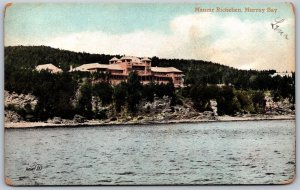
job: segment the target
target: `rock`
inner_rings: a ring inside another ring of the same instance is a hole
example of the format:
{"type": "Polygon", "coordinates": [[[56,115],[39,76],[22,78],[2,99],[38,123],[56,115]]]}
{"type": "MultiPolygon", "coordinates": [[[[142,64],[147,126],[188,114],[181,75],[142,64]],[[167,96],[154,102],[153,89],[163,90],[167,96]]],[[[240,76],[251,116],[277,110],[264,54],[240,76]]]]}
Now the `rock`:
{"type": "Polygon", "coordinates": [[[171,113],[172,111],[172,109],[165,109],[161,112],[164,113],[171,113]]]}
{"type": "Polygon", "coordinates": [[[268,115],[273,115],[273,112],[269,111],[266,111],[265,114],[268,115]]]}
{"type": "Polygon", "coordinates": [[[52,121],[54,124],[61,124],[62,122],[62,118],[60,117],[54,117],[52,121]]]}
{"type": "Polygon", "coordinates": [[[34,122],[38,120],[32,115],[31,114],[27,114],[26,116],[25,114],[25,120],[27,121],[34,122]]]}
{"type": "Polygon", "coordinates": [[[113,117],[109,120],[112,121],[117,121],[117,117],[113,117]]]}
{"type": "Polygon", "coordinates": [[[205,111],[202,113],[206,116],[214,116],[214,113],[211,111],[205,111]]]}
{"type": "Polygon", "coordinates": [[[31,108],[29,109],[34,110],[38,102],[38,99],[34,96],[30,94],[19,94],[12,92],[5,91],[4,95],[5,97],[4,103],[5,107],[8,107],[9,105],[13,105],[17,108],[26,109],[31,108]]]}
{"type": "Polygon", "coordinates": [[[282,99],[284,100],[277,101],[273,101],[273,97],[267,96],[265,97],[266,101],[266,111],[268,114],[269,115],[280,115],[291,114],[295,114],[295,111],[291,110],[291,108],[294,108],[294,104],[290,102],[288,98],[282,99]]]}
{"type": "Polygon", "coordinates": [[[149,102],[146,102],[144,106],[142,107],[145,109],[150,110],[152,106],[153,105],[149,102]]]}
{"type": "Polygon", "coordinates": [[[157,115],[156,119],[159,120],[164,120],[164,116],[160,114],[158,115],[157,115]]]}
{"type": "Polygon", "coordinates": [[[5,122],[18,122],[22,120],[22,117],[15,112],[13,111],[7,110],[6,109],[4,114],[5,116],[5,122]]]}
{"type": "Polygon", "coordinates": [[[210,100],[211,109],[213,110],[213,114],[214,116],[218,116],[217,109],[218,111],[217,106],[217,101],[215,100],[210,100]]]}
{"type": "Polygon", "coordinates": [[[168,111],[172,111],[170,107],[171,99],[167,96],[165,96],[162,98],[155,97],[153,102],[145,101],[141,101],[141,102],[138,109],[141,112],[140,115],[144,113],[151,114],[157,114],[163,112],[164,110],[170,112],[168,111]]]}
{"type": "Polygon", "coordinates": [[[85,121],[85,117],[84,117],[80,115],[78,115],[76,114],[73,119],[74,122],[79,123],[83,123],[85,121]]]}

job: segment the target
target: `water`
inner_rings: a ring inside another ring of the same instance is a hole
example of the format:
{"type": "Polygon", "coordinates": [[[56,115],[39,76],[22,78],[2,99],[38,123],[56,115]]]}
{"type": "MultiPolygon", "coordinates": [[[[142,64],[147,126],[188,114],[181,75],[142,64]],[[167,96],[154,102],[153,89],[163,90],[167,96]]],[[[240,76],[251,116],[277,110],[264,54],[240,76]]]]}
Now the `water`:
{"type": "Polygon", "coordinates": [[[263,184],[267,183],[277,184],[293,178],[295,174],[295,121],[249,121],[245,122],[222,122],[191,124],[156,125],[140,126],[123,126],[76,128],[18,129],[5,129],[5,175],[11,180],[14,185],[85,185],[160,184],[263,184]],[[43,166],[35,169],[34,165],[43,166]]]}

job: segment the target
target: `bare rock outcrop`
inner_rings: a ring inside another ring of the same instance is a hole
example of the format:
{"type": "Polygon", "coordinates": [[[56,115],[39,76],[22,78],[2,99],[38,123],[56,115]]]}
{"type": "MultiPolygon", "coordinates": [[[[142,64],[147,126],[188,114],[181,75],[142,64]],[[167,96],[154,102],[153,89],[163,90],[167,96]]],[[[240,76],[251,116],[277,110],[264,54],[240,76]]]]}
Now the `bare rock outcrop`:
{"type": "Polygon", "coordinates": [[[4,106],[7,107],[10,105],[12,105],[18,108],[22,109],[26,109],[30,108],[30,109],[34,110],[38,102],[38,99],[34,96],[31,94],[18,94],[13,92],[11,93],[7,91],[5,91],[5,97],[4,106]]]}
{"type": "Polygon", "coordinates": [[[18,94],[13,92],[11,93],[7,91],[6,90],[4,95],[5,99],[4,101],[5,111],[5,122],[18,122],[22,120],[22,117],[15,111],[20,110],[34,110],[38,102],[38,99],[34,96],[30,94],[18,94]]]}
{"type": "Polygon", "coordinates": [[[142,115],[146,117],[142,120],[161,121],[173,120],[190,119],[195,119],[199,116],[199,112],[198,112],[194,109],[192,105],[193,105],[191,101],[184,101],[182,105],[178,105],[172,106],[171,103],[171,98],[164,96],[163,98],[159,98],[155,97],[153,102],[146,101],[142,101],[139,107],[139,112],[141,112],[137,115],[142,115]]]}
{"type": "Polygon", "coordinates": [[[17,122],[22,121],[22,117],[15,112],[13,111],[7,110],[6,109],[4,114],[5,116],[5,123],[8,122],[17,122]]]}
{"type": "Polygon", "coordinates": [[[291,114],[295,114],[295,106],[294,104],[290,102],[288,98],[286,98],[282,100],[275,102],[272,97],[268,96],[265,97],[266,101],[266,114],[271,115],[282,115],[291,114]]]}

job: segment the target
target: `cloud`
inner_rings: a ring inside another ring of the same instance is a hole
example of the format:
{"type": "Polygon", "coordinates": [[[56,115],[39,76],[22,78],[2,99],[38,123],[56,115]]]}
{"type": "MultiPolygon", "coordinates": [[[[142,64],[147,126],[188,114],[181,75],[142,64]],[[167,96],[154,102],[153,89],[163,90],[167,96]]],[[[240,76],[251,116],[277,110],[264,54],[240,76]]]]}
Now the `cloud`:
{"type": "Polygon", "coordinates": [[[170,58],[198,59],[216,62],[240,69],[275,69],[281,71],[295,71],[295,60],[294,19],[286,19],[279,27],[290,36],[288,40],[272,29],[270,23],[273,21],[258,21],[242,20],[236,17],[222,17],[208,13],[201,14],[193,14],[180,16],[173,19],[169,25],[171,33],[166,34],[155,31],[143,30],[136,31],[124,34],[111,34],[103,31],[75,33],[54,38],[41,40],[29,38],[21,40],[5,38],[6,45],[46,45],[54,47],[73,51],[110,54],[121,54],[141,56],[154,56],[170,58]]]}

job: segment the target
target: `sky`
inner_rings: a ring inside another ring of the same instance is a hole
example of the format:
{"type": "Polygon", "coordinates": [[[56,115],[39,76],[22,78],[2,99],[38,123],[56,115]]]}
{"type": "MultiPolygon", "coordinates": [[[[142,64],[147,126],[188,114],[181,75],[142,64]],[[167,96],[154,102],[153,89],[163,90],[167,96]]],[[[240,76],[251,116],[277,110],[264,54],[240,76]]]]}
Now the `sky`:
{"type": "Polygon", "coordinates": [[[5,46],[24,45],[44,45],[73,51],[106,54],[115,54],[152,57],[190,59],[210,61],[241,69],[255,69],[259,70],[274,69],[281,72],[286,71],[295,71],[295,19],[291,5],[287,3],[259,4],[193,4],[108,4],[103,3],[51,4],[26,4],[19,3],[10,5],[6,10],[4,24],[5,46]],[[242,12],[197,12],[194,8],[240,8],[242,12]],[[265,13],[257,12],[243,12],[247,7],[254,9],[265,9],[265,13]],[[271,23],[283,19],[277,30],[272,29],[271,23]],[[277,12],[266,12],[267,8],[277,9],[277,12]],[[288,40],[283,36],[287,34],[288,40]]]}

